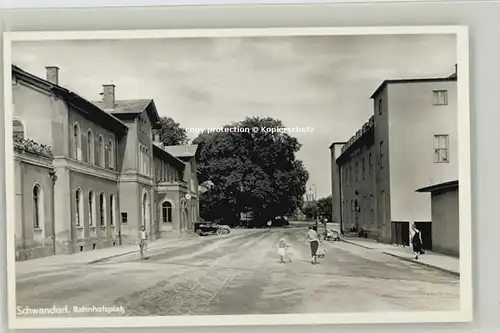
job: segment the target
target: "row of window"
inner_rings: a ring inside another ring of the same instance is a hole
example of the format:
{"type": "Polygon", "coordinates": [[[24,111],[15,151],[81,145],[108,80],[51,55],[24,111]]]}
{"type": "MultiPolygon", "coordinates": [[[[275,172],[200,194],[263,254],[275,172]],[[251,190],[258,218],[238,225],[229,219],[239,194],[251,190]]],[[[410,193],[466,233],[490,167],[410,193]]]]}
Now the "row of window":
{"type": "MultiPolygon", "coordinates": [[[[83,225],[84,204],[84,200],[83,195],[81,189],[77,189],[75,199],[75,209],[76,217],[75,215],[76,226],[79,227],[83,225]]],[[[94,192],[90,190],[87,195],[88,209],[87,214],[89,223],[87,224],[91,227],[95,226],[96,220],[96,207],[95,196],[94,192]]],[[[106,202],[106,198],[105,194],[101,192],[99,195],[99,226],[106,226],[108,221],[108,215],[106,202]]],[[[115,224],[115,213],[116,209],[115,202],[115,198],[113,194],[110,194],[109,199],[109,225],[114,226],[115,224]]]]}
{"type": "Polygon", "coordinates": [[[92,129],[88,129],[85,138],[85,157],[83,156],[82,141],[82,136],[79,124],[75,123],[73,127],[73,133],[71,146],[72,148],[72,158],[105,168],[115,169],[115,155],[114,142],[111,138],[106,145],[102,135],[98,135],[98,140],[97,149],[95,146],[94,135],[92,129]]]}
{"type": "Polygon", "coordinates": [[[168,164],[160,160],[156,160],[155,165],[156,181],[163,182],[175,182],[179,181],[181,177],[179,171],[168,164]]]}

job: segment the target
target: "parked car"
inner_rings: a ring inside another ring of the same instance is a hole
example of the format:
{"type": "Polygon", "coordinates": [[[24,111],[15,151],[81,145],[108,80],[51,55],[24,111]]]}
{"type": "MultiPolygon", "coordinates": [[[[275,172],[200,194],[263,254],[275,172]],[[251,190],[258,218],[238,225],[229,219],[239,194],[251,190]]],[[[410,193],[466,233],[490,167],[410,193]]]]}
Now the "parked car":
{"type": "Polygon", "coordinates": [[[200,236],[203,236],[209,234],[216,234],[221,235],[230,233],[230,228],[229,226],[221,225],[218,224],[213,222],[204,221],[204,222],[194,224],[195,228],[195,233],[200,236]]]}

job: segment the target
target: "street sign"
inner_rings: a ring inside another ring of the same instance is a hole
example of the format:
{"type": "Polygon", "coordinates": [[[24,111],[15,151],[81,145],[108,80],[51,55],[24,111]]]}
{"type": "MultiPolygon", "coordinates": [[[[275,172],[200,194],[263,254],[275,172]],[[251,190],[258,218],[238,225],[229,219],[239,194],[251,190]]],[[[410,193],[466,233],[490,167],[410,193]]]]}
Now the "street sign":
{"type": "Polygon", "coordinates": [[[191,193],[190,195],[189,193],[185,195],[185,198],[188,200],[192,199],[191,198],[191,193]]]}

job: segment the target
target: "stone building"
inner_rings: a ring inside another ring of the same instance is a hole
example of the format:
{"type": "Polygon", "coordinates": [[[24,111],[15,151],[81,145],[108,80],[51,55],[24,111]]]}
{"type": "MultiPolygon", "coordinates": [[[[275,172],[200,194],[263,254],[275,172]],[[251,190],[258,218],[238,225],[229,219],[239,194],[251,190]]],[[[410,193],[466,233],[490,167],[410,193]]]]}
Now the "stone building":
{"type": "MultiPolygon", "coordinates": [[[[14,159],[16,164],[23,167],[15,172],[16,194],[16,247],[17,259],[21,260],[53,254],[72,253],[136,242],[138,229],[144,225],[153,241],[165,232],[178,232],[182,229],[172,213],[169,218],[162,220],[158,218],[162,211],[157,202],[157,193],[160,189],[156,175],[162,172],[176,176],[163,178],[163,185],[179,184],[162,198],[181,208],[181,188],[188,186],[184,178],[185,170],[193,167],[156,146],[152,134],[160,119],[153,99],[127,100],[116,100],[114,85],[103,85],[102,101],[92,102],[58,84],[58,67],[47,67],[47,78],[41,78],[12,65],[14,159]]],[[[197,220],[196,213],[188,217],[197,220]]]]}
{"type": "Polygon", "coordinates": [[[414,223],[421,229],[424,237],[431,238],[431,210],[430,197],[414,191],[420,187],[456,179],[458,175],[457,122],[457,73],[447,77],[414,79],[387,80],[382,83],[371,97],[374,103],[374,114],[363,127],[343,145],[339,153],[334,153],[335,145],[331,145],[332,159],[332,185],[334,218],[339,219],[344,230],[366,229],[368,237],[384,242],[405,245],[409,244],[410,224],[414,223]]]}

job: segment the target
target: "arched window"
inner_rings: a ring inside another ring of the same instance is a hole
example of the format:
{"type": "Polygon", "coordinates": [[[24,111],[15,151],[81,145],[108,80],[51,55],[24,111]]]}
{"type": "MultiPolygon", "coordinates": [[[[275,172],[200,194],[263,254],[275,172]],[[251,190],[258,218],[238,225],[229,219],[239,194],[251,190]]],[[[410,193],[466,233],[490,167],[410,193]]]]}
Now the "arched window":
{"type": "Polygon", "coordinates": [[[81,226],[82,219],[83,203],[81,191],[82,190],[78,189],[76,191],[76,203],[75,207],[76,213],[76,226],[81,226]]]}
{"type": "Polygon", "coordinates": [[[81,139],[80,128],[78,124],[79,123],[75,123],[73,127],[73,136],[72,140],[73,154],[73,158],[80,161],[82,160],[81,139]]]}
{"type": "Polygon", "coordinates": [[[41,188],[38,184],[34,186],[33,191],[33,215],[34,213],[33,225],[35,229],[40,229],[42,225],[43,217],[43,201],[41,188]]]}
{"type": "Polygon", "coordinates": [[[115,167],[115,158],[114,143],[112,139],[110,139],[109,142],[109,165],[110,169],[114,169],[115,167]]]}
{"type": "Polygon", "coordinates": [[[100,201],[99,199],[100,220],[100,226],[105,226],[106,224],[106,207],[105,198],[103,193],[101,193],[99,197],[100,201]]]}
{"type": "Polygon", "coordinates": [[[172,205],[170,202],[166,201],[162,203],[162,219],[163,223],[167,223],[172,222],[172,205]]]}
{"type": "Polygon", "coordinates": [[[89,129],[87,133],[87,162],[90,163],[95,164],[95,152],[94,137],[91,129],[89,129]]]}
{"type": "Polygon", "coordinates": [[[115,211],[116,207],[115,206],[114,195],[112,194],[110,194],[109,203],[110,201],[110,224],[111,226],[115,225],[115,211]]]}
{"type": "Polygon", "coordinates": [[[147,192],[144,192],[143,196],[142,205],[143,216],[142,221],[142,226],[147,227],[149,223],[148,224],[149,216],[149,200],[147,192]]]}
{"type": "Polygon", "coordinates": [[[89,226],[93,226],[94,225],[95,215],[94,196],[94,194],[92,190],[91,192],[90,190],[88,199],[89,203],[89,226]]]}
{"type": "Polygon", "coordinates": [[[14,140],[18,139],[23,139],[25,138],[24,127],[23,123],[19,120],[18,119],[14,119],[12,124],[13,126],[13,136],[14,140]]]}
{"type": "Polygon", "coordinates": [[[102,135],[100,135],[98,141],[98,152],[99,162],[99,166],[104,167],[105,165],[105,163],[104,144],[102,135]]]}

